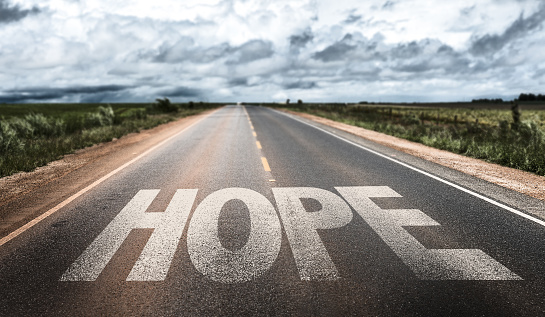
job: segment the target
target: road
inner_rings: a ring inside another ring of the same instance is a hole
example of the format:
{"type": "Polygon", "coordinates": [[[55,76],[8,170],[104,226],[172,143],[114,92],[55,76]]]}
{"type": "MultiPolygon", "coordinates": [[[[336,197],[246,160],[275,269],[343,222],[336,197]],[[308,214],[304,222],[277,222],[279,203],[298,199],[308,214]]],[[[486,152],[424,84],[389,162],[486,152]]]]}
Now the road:
{"type": "Polygon", "coordinates": [[[253,106],[226,106],[206,116],[180,133],[79,191],[40,221],[7,240],[5,235],[0,247],[0,316],[34,315],[297,315],[341,316],[350,315],[390,316],[536,316],[545,314],[545,225],[516,206],[492,199],[490,192],[518,198],[530,205],[536,201],[458,173],[446,180],[447,169],[327,128],[317,126],[271,109],[253,106]]]}

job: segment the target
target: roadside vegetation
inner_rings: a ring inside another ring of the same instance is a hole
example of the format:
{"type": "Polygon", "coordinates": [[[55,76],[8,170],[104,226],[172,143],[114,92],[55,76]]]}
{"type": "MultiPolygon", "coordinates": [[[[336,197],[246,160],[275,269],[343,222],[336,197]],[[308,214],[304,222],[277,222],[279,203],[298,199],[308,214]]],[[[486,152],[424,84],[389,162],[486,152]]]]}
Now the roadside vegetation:
{"type": "Polygon", "coordinates": [[[152,104],[114,104],[108,105],[86,104],[36,104],[0,105],[0,177],[8,176],[21,171],[30,171],[60,158],[64,155],[95,144],[109,141],[127,134],[150,128],[187,116],[196,114],[205,110],[217,107],[217,104],[197,103],[176,104],[166,98],[158,99],[152,104]]]}
{"type": "Polygon", "coordinates": [[[459,108],[456,104],[450,105],[445,104],[445,108],[422,107],[417,104],[411,105],[380,105],[363,103],[350,105],[342,104],[308,104],[299,102],[295,104],[268,104],[267,106],[278,107],[311,114],[402,138],[452,152],[545,176],[545,105],[518,103],[502,103],[484,108],[459,108]],[[534,110],[522,110],[528,108],[534,110]]]}

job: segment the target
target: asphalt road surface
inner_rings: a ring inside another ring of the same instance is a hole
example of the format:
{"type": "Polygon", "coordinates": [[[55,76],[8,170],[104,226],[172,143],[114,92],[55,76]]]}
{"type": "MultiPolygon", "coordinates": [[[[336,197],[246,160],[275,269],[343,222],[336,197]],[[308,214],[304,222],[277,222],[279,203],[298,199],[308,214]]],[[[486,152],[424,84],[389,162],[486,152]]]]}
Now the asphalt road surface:
{"type": "Polygon", "coordinates": [[[0,247],[0,315],[92,315],[311,315],[334,316],[357,315],[386,316],[543,316],[545,312],[545,224],[527,211],[539,212],[541,202],[331,129],[318,126],[270,109],[252,106],[226,106],[208,115],[174,137],[84,189],[50,212],[33,226],[3,238],[0,247]],[[503,202],[493,197],[511,197],[503,202]]]}

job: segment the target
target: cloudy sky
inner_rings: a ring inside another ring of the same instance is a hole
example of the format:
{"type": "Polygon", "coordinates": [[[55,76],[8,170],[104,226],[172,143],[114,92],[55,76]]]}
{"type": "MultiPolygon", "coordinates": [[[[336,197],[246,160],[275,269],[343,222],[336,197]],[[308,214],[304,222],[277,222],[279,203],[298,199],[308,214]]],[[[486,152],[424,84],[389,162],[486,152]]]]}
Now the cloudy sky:
{"type": "Polygon", "coordinates": [[[512,98],[522,92],[545,93],[545,0],[376,0],[364,1],[334,0],[285,1],[177,0],[129,1],[123,0],[0,0],[0,102],[146,102],[165,96],[177,101],[283,101],[288,98],[293,100],[353,102],[362,101],[448,101],[498,97],[512,98]]]}

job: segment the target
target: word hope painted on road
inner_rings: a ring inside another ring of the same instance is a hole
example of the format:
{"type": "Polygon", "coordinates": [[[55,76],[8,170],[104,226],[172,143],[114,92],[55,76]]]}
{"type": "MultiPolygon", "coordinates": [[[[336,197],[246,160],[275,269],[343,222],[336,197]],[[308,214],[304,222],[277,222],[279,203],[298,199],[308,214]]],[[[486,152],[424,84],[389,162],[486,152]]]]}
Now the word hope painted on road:
{"type": "Polygon", "coordinates": [[[352,221],[354,209],[395,253],[421,280],[516,280],[521,278],[479,249],[428,249],[405,230],[404,226],[437,226],[441,225],[417,209],[382,209],[370,199],[381,197],[402,197],[387,186],[361,186],[356,187],[335,187],[340,196],[327,190],[315,188],[272,188],[280,220],[272,203],[257,191],[241,188],[230,188],[217,191],[208,196],[197,206],[189,224],[187,220],[197,195],[197,189],[179,189],[175,194],[164,212],[145,212],[161,190],[141,190],[122,210],[61,277],[61,281],[95,281],[104,268],[133,229],[154,229],[152,234],[128,276],[127,281],[161,281],[165,279],[185,227],[188,224],[187,246],[191,261],[198,271],[212,280],[224,283],[238,283],[248,281],[260,276],[272,266],[280,251],[283,228],[288,239],[301,280],[336,280],[340,276],[317,231],[343,227],[352,221]],[[222,246],[218,233],[218,222],[223,205],[232,200],[239,200],[245,203],[249,212],[251,227],[246,244],[238,250],[230,250],[222,246]],[[323,206],[319,211],[307,212],[300,199],[314,199],[323,206]]]}

